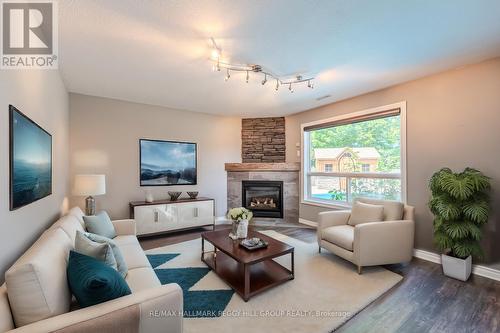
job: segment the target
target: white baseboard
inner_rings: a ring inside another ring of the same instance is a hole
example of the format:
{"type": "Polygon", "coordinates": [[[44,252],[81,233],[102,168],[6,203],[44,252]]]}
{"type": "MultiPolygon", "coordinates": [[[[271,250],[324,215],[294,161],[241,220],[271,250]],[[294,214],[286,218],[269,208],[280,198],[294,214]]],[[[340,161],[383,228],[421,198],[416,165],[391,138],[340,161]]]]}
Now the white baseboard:
{"type": "Polygon", "coordinates": [[[313,227],[315,227],[316,228],[318,224],[317,222],[312,221],[301,218],[299,218],[299,223],[313,227]]]}
{"type": "MultiPolygon", "coordinates": [[[[476,275],[484,277],[498,281],[500,281],[500,270],[493,269],[485,266],[479,265],[473,265],[472,269],[472,273],[476,275]]],[[[414,249],[414,257],[439,264],[441,264],[441,255],[431,252],[419,249],[414,249]]]]}

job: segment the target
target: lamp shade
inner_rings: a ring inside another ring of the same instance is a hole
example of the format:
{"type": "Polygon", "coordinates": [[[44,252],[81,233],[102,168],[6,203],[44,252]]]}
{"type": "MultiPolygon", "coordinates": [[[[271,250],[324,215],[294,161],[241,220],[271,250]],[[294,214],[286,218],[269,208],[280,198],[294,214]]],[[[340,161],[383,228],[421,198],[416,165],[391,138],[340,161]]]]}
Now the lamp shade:
{"type": "Polygon", "coordinates": [[[75,182],[73,192],[74,195],[79,196],[87,196],[102,195],[106,193],[105,175],[75,175],[75,182]]]}

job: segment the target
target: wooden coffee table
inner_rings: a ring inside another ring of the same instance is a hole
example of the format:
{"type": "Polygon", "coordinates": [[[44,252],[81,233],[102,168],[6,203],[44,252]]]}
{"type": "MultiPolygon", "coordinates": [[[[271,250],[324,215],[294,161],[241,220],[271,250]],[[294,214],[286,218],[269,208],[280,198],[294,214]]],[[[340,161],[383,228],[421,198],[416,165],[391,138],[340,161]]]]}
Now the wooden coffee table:
{"type": "Polygon", "coordinates": [[[201,236],[202,241],[201,260],[204,262],[223,280],[243,298],[245,302],[255,295],[270,288],[283,283],[294,278],[294,248],[284,243],[253,230],[248,230],[248,238],[258,237],[268,242],[267,248],[250,251],[240,246],[239,244],[241,240],[233,240],[228,236],[231,229],[221,229],[223,230],[204,232],[201,236]],[[287,254],[291,254],[291,259],[290,270],[271,259],[273,259],[287,254]],[[205,240],[214,246],[214,251],[205,252],[205,240]]]}

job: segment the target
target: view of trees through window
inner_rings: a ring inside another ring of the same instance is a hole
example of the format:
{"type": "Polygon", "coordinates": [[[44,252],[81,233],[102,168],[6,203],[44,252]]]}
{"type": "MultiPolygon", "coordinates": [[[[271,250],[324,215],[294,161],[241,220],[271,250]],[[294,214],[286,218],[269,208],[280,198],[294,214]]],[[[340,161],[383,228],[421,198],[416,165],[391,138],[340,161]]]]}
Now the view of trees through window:
{"type": "Polygon", "coordinates": [[[397,115],[309,131],[310,167],[309,173],[316,173],[309,176],[309,195],[314,199],[340,201],[350,201],[357,196],[401,200],[401,153],[400,116],[397,115]]]}

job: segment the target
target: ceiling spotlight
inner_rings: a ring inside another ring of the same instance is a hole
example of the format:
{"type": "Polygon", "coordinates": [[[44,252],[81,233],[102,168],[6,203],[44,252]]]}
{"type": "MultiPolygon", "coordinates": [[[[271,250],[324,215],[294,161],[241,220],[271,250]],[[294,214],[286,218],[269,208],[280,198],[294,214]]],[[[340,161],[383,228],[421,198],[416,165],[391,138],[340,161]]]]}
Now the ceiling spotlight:
{"type": "Polygon", "coordinates": [[[261,85],[265,85],[265,84],[267,81],[267,74],[265,74],[264,79],[261,83],[263,84],[261,85]]]}
{"type": "Polygon", "coordinates": [[[225,81],[229,81],[228,80],[230,77],[230,72],[228,68],[227,71],[227,75],[225,77],[225,81]]]}
{"type": "Polygon", "coordinates": [[[277,79],[276,82],[275,90],[278,91],[279,87],[279,82],[277,79]]]}
{"type": "Polygon", "coordinates": [[[214,48],[213,50],[212,48],[211,56],[213,60],[218,59],[219,59],[220,55],[220,54],[219,50],[218,50],[214,48]]]}
{"type": "Polygon", "coordinates": [[[308,80],[308,82],[307,87],[311,89],[315,88],[314,87],[314,84],[310,82],[312,81],[308,80]]]}
{"type": "Polygon", "coordinates": [[[246,83],[250,82],[249,81],[249,71],[246,71],[246,83]]]}
{"type": "Polygon", "coordinates": [[[290,82],[289,86],[289,90],[292,94],[294,91],[292,87],[292,85],[290,82]]]}

